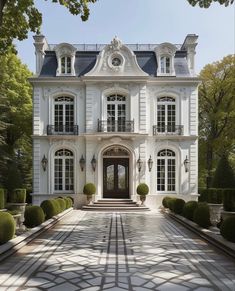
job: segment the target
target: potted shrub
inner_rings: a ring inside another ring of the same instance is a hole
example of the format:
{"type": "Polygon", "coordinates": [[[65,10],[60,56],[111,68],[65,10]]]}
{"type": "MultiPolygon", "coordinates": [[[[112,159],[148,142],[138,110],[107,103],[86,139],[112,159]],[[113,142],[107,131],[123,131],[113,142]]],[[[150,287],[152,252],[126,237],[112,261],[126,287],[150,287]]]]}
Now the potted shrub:
{"type": "Polygon", "coordinates": [[[149,189],[148,185],[144,183],[140,183],[137,188],[137,190],[136,190],[138,195],[140,195],[140,197],[141,205],[144,206],[144,203],[146,199],[146,195],[149,193],[149,189]]]}
{"type": "Polygon", "coordinates": [[[92,204],[92,197],[94,193],[95,195],[96,191],[96,186],[92,183],[87,183],[86,185],[85,183],[83,190],[83,195],[84,193],[87,197],[88,206],[90,204],[92,204]]]}

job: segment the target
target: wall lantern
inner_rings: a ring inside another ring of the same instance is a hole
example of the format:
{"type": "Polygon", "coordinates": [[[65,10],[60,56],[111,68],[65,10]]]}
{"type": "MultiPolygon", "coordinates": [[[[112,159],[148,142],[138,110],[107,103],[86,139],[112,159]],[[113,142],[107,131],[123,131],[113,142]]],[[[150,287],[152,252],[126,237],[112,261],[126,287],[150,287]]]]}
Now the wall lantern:
{"type": "Polygon", "coordinates": [[[41,161],[41,164],[43,169],[45,172],[47,167],[48,161],[46,157],[45,158],[45,153],[41,161]]]}
{"type": "Polygon", "coordinates": [[[185,173],[189,172],[189,165],[190,163],[188,158],[187,155],[184,161],[185,172],[187,172],[185,173]]]}
{"type": "Polygon", "coordinates": [[[140,155],[137,161],[138,170],[140,173],[142,166],[143,162],[140,158],[140,155]]]}
{"type": "Polygon", "coordinates": [[[97,162],[95,157],[93,154],[93,157],[91,161],[92,168],[95,173],[95,171],[97,162]]]}
{"type": "Polygon", "coordinates": [[[79,161],[80,167],[82,172],[84,170],[86,161],[85,160],[83,156],[84,155],[82,155],[79,161]]]}
{"type": "Polygon", "coordinates": [[[147,163],[148,163],[148,167],[150,173],[151,172],[153,164],[153,159],[152,161],[151,154],[150,156],[147,163]]]}

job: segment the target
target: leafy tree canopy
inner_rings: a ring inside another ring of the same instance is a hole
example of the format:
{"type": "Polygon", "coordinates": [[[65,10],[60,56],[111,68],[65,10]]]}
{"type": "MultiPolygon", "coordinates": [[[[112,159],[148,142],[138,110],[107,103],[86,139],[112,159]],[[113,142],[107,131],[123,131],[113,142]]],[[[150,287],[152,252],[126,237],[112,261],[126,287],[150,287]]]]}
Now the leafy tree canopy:
{"type": "Polygon", "coordinates": [[[234,1],[235,0],[186,0],[193,6],[199,5],[199,7],[204,8],[209,8],[212,3],[212,2],[216,2],[222,5],[229,6],[227,5],[232,5],[234,1]]]}

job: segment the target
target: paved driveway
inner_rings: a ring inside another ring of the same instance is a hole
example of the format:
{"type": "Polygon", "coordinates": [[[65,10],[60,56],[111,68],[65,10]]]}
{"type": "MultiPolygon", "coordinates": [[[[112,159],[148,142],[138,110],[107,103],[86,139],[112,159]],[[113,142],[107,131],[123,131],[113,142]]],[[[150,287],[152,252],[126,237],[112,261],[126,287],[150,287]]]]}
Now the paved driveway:
{"type": "Polygon", "coordinates": [[[223,255],[193,234],[175,222],[165,218],[162,214],[153,212],[132,214],[118,213],[87,213],[75,210],[69,214],[52,229],[47,232],[13,256],[0,264],[0,290],[44,290],[57,291],[84,290],[89,291],[108,290],[117,291],[121,290],[138,291],[160,290],[173,291],[199,290],[203,291],[216,290],[235,290],[235,262],[223,255]]]}

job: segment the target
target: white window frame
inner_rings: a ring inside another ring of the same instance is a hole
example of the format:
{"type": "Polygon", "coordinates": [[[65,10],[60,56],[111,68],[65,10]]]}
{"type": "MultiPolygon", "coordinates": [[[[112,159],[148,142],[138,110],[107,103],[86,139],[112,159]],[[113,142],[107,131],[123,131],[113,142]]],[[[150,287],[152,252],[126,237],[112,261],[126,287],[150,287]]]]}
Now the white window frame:
{"type": "Polygon", "coordinates": [[[176,99],[174,97],[170,96],[162,96],[157,98],[156,113],[156,125],[158,129],[159,123],[159,119],[158,121],[159,115],[159,106],[164,106],[165,118],[164,122],[165,126],[165,127],[164,131],[159,131],[158,133],[166,134],[170,133],[174,133],[175,132],[169,131],[169,133],[167,128],[168,126],[168,106],[170,105],[174,105],[175,107],[175,115],[174,124],[177,125],[177,116],[178,116],[177,112],[177,108],[176,99]],[[174,99],[174,101],[162,101],[160,100],[164,98],[167,98],[174,99]]]}
{"type": "Polygon", "coordinates": [[[172,60],[171,56],[167,55],[162,55],[160,58],[160,70],[161,74],[171,74],[172,68],[172,60]],[[169,64],[166,63],[169,61],[169,64]]]}
{"type": "Polygon", "coordinates": [[[66,43],[61,43],[55,47],[55,49],[57,60],[58,65],[56,73],[56,76],[75,76],[75,60],[76,48],[70,44],[66,43]],[[65,72],[62,72],[62,58],[67,58],[70,57],[71,59],[71,72],[68,72],[67,68],[66,67],[67,62],[66,59],[65,60],[65,72]]]}
{"type": "Polygon", "coordinates": [[[65,55],[66,56],[61,56],[60,61],[60,70],[61,74],[66,75],[71,74],[72,70],[72,60],[71,56],[65,55]],[[63,69],[63,58],[64,60],[64,72],[63,69]],[[70,67],[68,66],[70,63],[70,67]],[[68,61],[69,59],[69,63],[68,61]]]}

